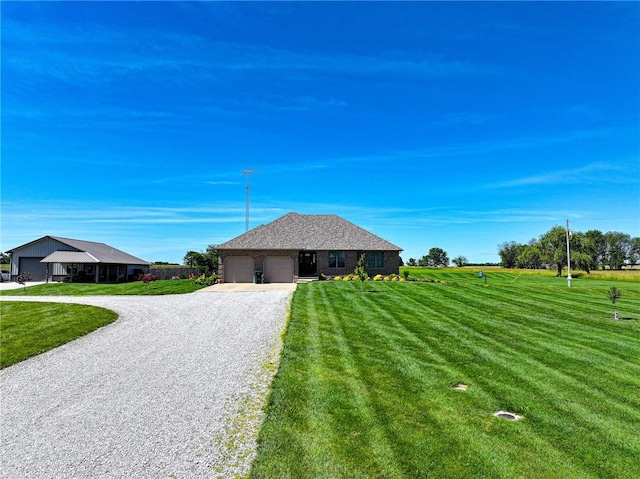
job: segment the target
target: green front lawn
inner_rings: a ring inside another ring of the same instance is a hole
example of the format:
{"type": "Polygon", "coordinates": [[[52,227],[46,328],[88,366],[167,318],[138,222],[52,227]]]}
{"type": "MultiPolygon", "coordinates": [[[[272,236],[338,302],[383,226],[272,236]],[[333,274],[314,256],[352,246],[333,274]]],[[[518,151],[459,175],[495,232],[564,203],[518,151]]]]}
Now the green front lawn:
{"type": "Polygon", "coordinates": [[[565,278],[488,271],[487,287],[473,270],[431,272],[433,282],[368,282],[361,294],[358,282],[320,282],[299,286],[295,294],[280,367],[273,384],[264,425],[259,436],[259,449],[250,476],[256,478],[602,478],[640,478],[640,283],[620,283],[598,280],[576,281],[567,289],[565,278]],[[610,285],[622,288],[623,296],[615,306],[624,320],[612,321],[614,308],[605,295],[610,285]],[[521,421],[510,421],[492,416],[499,410],[522,415],[521,421]],[[459,382],[468,386],[466,393],[453,389],[459,382]]]}
{"type": "Polygon", "coordinates": [[[1,296],[81,296],[104,295],[154,295],[181,294],[193,292],[203,288],[204,286],[195,284],[195,280],[189,279],[182,280],[159,280],[146,284],[140,281],[114,284],[76,283],[52,283],[29,286],[22,288],[0,292],[1,296]]]}
{"type": "Polygon", "coordinates": [[[117,316],[116,312],[93,306],[57,303],[45,303],[2,301],[0,305],[0,369],[54,348],[93,331],[116,320],[117,316]]]}

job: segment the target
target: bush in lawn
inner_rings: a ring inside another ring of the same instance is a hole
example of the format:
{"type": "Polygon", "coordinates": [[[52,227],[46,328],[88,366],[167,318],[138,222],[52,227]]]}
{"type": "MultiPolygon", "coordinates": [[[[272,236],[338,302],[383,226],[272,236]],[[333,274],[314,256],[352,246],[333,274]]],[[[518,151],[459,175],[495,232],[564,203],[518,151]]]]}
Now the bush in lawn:
{"type": "Polygon", "coordinates": [[[147,285],[147,292],[149,292],[151,282],[156,281],[160,279],[159,276],[149,273],[145,274],[141,274],[139,277],[140,281],[141,281],[147,285]]]}
{"type": "Polygon", "coordinates": [[[342,279],[342,277],[338,275],[334,277],[333,280],[336,281],[341,281],[342,279]]]}
{"type": "Polygon", "coordinates": [[[375,281],[382,281],[383,279],[383,275],[379,274],[378,274],[373,277],[374,282],[375,281]]]}
{"type": "Polygon", "coordinates": [[[210,286],[216,284],[218,279],[218,275],[214,273],[210,274],[212,275],[207,276],[203,273],[195,280],[195,284],[200,285],[206,286],[210,286]]]}
{"type": "Polygon", "coordinates": [[[23,286],[26,291],[26,285],[25,283],[31,280],[30,273],[26,272],[22,272],[24,273],[21,273],[17,276],[16,281],[23,286]]]}
{"type": "MultiPolygon", "coordinates": [[[[611,287],[607,292],[607,296],[611,301],[614,306],[615,302],[622,296],[622,292],[616,287],[611,287]]],[[[618,311],[614,311],[614,319],[618,319],[619,318],[618,311]]]]}

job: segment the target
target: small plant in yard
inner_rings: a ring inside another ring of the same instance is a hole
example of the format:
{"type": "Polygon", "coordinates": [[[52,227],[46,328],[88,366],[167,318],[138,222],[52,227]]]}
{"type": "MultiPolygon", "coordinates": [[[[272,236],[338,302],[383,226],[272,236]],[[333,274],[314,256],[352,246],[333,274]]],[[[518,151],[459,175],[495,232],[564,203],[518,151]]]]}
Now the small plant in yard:
{"type": "Polygon", "coordinates": [[[360,280],[360,291],[363,292],[363,283],[368,280],[367,266],[366,255],[362,254],[359,259],[356,267],[354,271],[354,275],[360,280]]]}
{"type": "Polygon", "coordinates": [[[16,280],[19,284],[23,285],[23,288],[26,289],[26,282],[30,281],[31,280],[30,273],[26,272],[22,272],[24,273],[20,273],[17,277],[16,280]]]}
{"type": "MultiPolygon", "coordinates": [[[[622,292],[616,287],[611,287],[607,292],[607,296],[611,301],[614,306],[615,306],[615,302],[622,296],[622,292]]],[[[617,310],[614,313],[614,318],[615,320],[619,319],[619,315],[617,310]]]]}

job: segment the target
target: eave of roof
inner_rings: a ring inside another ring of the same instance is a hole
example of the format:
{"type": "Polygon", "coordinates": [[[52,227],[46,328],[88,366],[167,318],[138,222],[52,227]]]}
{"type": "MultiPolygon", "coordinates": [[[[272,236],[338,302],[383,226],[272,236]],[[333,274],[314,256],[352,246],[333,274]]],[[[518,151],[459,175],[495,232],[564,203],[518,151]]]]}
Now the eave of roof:
{"type": "Polygon", "coordinates": [[[90,254],[85,252],[60,251],[56,251],[46,257],[39,262],[44,263],[55,263],[78,264],[85,264],[100,263],[100,261],[90,254]]]}

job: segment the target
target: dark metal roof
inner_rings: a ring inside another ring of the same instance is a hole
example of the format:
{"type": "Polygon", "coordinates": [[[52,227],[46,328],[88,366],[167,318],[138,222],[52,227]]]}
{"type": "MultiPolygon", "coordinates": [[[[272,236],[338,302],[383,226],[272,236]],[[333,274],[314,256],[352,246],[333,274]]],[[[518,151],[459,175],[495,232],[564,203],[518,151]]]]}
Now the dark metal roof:
{"type": "MultiPolygon", "coordinates": [[[[123,251],[117,249],[104,243],[100,243],[52,236],[46,236],[8,251],[14,252],[49,238],[64,244],[76,250],[76,252],[87,253],[96,260],[91,262],[111,264],[141,265],[148,265],[149,262],[131,255],[123,251]]],[[[51,255],[46,258],[44,259],[49,259],[51,255]]]]}
{"type": "Polygon", "coordinates": [[[259,226],[218,246],[218,250],[233,249],[322,250],[403,251],[399,247],[351,223],[336,215],[304,215],[292,212],[285,215],[268,224],[259,226]]]}
{"type": "Polygon", "coordinates": [[[78,264],[86,264],[99,263],[101,262],[90,254],[85,252],[69,251],[56,251],[40,261],[42,263],[55,263],[78,264]]]}
{"type": "Polygon", "coordinates": [[[51,237],[56,240],[68,245],[82,252],[85,252],[96,258],[100,263],[121,264],[133,265],[136,264],[150,264],[144,260],[131,255],[125,252],[103,243],[92,242],[58,237],[51,237]]]}

